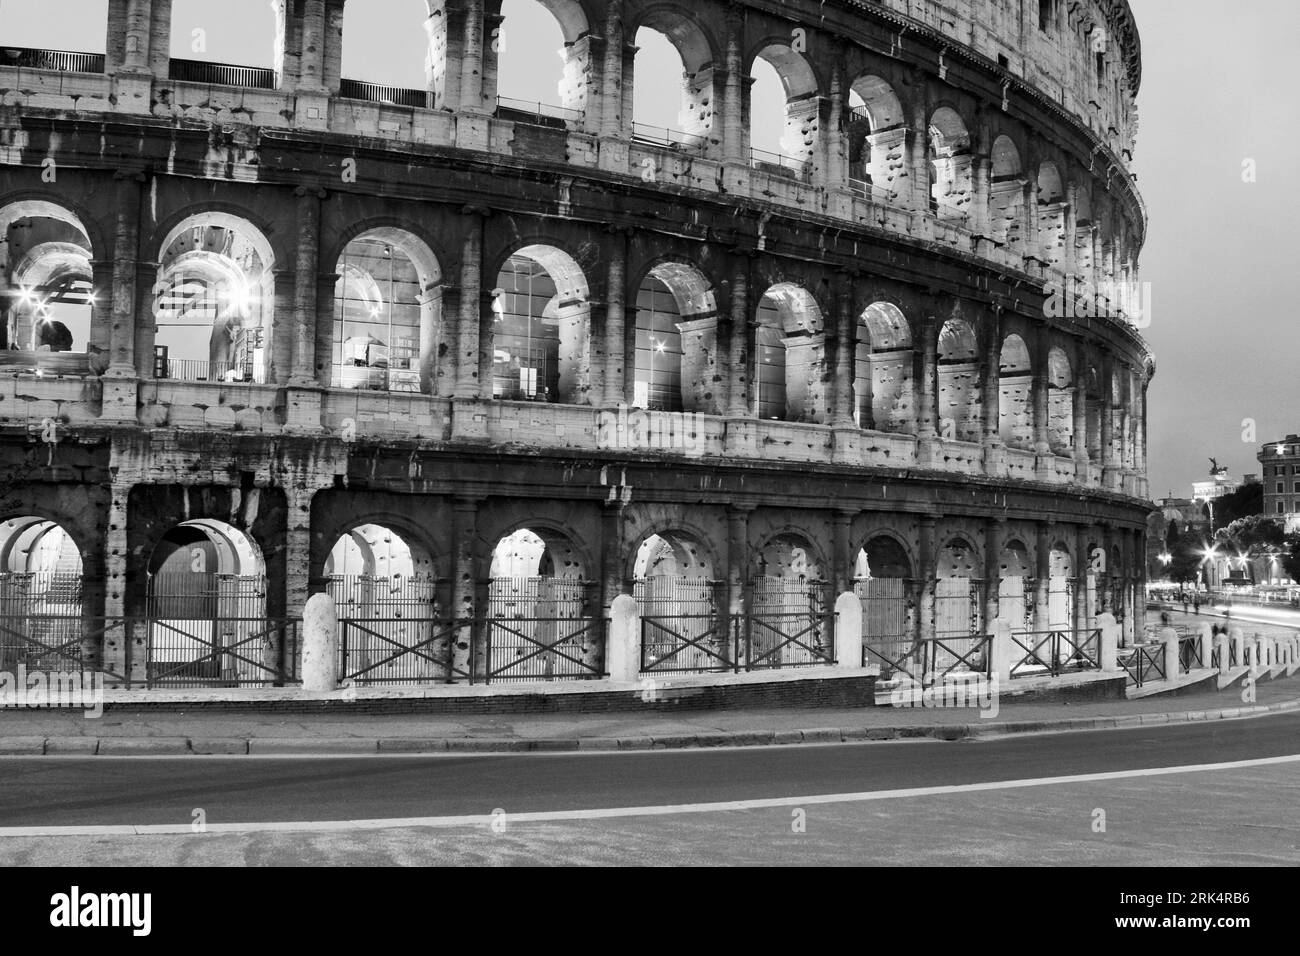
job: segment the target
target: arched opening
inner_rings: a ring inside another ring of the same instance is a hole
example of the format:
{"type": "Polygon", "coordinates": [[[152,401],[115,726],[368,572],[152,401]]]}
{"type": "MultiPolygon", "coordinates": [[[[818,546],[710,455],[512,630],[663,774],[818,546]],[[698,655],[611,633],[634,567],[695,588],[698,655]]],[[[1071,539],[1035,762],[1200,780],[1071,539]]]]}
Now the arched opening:
{"type": "Polygon", "coordinates": [[[220,16],[214,16],[212,4],[203,0],[173,0],[171,7],[170,59],[169,78],[178,81],[268,89],[277,89],[284,43],[278,8],[283,5],[259,0],[227,0],[222,4],[220,16]]]}
{"type": "Polygon", "coordinates": [[[441,325],[441,273],[436,258],[424,243],[408,232],[391,227],[366,231],[346,244],[335,269],[339,277],[335,289],[331,383],[333,387],[408,392],[431,392],[438,331],[441,325]]]}
{"type": "Polygon", "coordinates": [[[746,644],[741,650],[740,662],[749,669],[832,663],[834,658],[832,635],[833,593],[811,544],[799,535],[781,533],[757,550],[749,578],[746,599],[746,644]]]}
{"type": "Polygon", "coordinates": [[[344,97],[418,108],[433,105],[441,109],[446,77],[445,15],[431,15],[429,0],[366,0],[346,4],[343,10],[340,95],[344,97]]]}
{"type": "Polygon", "coordinates": [[[953,670],[961,671],[981,662],[979,656],[971,656],[975,650],[975,642],[983,632],[982,583],[978,574],[978,557],[973,547],[964,538],[954,537],[940,548],[937,556],[934,609],[934,632],[937,644],[931,655],[931,663],[937,676],[953,670]]]}
{"type": "Polygon", "coordinates": [[[266,620],[267,568],[260,547],[248,534],[224,522],[206,518],[182,522],[166,532],[155,546],[148,561],[147,608],[148,619],[147,678],[149,685],[188,686],[283,683],[286,674],[286,627],[266,620]]]}
{"type": "Polygon", "coordinates": [[[245,219],[211,211],[190,217],[173,229],[161,246],[154,310],[157,328],[154,340],[155,377],[197,381],[267,383],[270,379],[272,320],[274,312],[274,258],[267,239],[245,219]]]}
{"type": "Polygon", "coordinates": [[[919,676],[918,662],[913,660],[917,623],[915,597],[911,563],[904,547],[893,536],[877,535],[867,541],[856,557],[854,573],[854,591],[862,602],[863,620],[864,664],[879,667],[882,680],[892,680],[899,671],[919,676]]]}
{"type": "Polygon", "coordinates": [[[489,46],[495,57],[489,55],[486,79],[488,83],[495,68],[498,116],[518,122],[563,126],[565,122],[580,123],[604,64],[593,58],[588,22],[581,5],[575,0],[503,0],[501,7],[502,22],[489,46]]]}
{"type": "Polygon", "coordinates": [[[638,549],[633,562],[633,595],[639,603],[642,617],[642,672],[695,672],[731,669],[730,638],[721,609],[721,583],[716,578],[713,560],[697,537],[685,531],[666,530],[647,536],[638,549]]]}
{"type": "Polygon", "coordinates": [[[1089,366],[1085,380],[1086,422],[1086,444],[1090,462],[1095,465],[1103,464],[1102,431],[1102,417],[1105,412],[1109,396],[1104,392],[1100,374],[1095,367],[1089,366]]]}
{"type": "Polygon", "coordinates": [[[442,680],[447,678],[451,643],[438,592],[438,581],[429,551],[382,524],[361,523],[339,536],[325,561],[326,590],[334,600],[339,620],[339,644],[345,678],[355,684],[401,684],[442,680]]]}
{"type": "Polygon", "coordinates": [[[83,562],[76,542],[58,522],[36,516],[12,517],[0,523],[0,673],[14,674],[20,664],[31,670],[64,671],[83,658],[83,562]]]}
{"type": "Polygon", "coordinates": [[[681,13],[660,8],[646,14],[633,36],[637,52],[633,61],[630,91],[625,83],[624,109],[632,112],[632,139],[645,143],[701,151],[707,146],[712,129],[718,92],[715,88],[712,52],[704,35],[697,25],[681,13]],[[680,76],[679,83],[665,82],[665,77],[680,76]]]}
{"type": "Polygon", "coordinates": [[[541,527],[535,529],[521,528],[499,539],[492,553],[488,591],[488,611],[485,638],[489,681],[524,681],[599,677],[602,672],[603,635],[599,628],[598,586],[590,580],[580,552],[566,535],[541,527]]]}
{"type": "Polygon", "coordinates": [[[640,285],[637,296],[633,404],[643,408],[673,412],[701,410],[703,395],[712,390],[714,370],[706,366],[707,357],[716,354],[716,303],[707,279],[694,267],[681,263],[666,262],[653,266],[640,285]]]}
{"type": "Polygon", "coordinates": [[[930,193],[930,211],[943,219],[963,219],[968,216],[973,193],[971,143],[969,134],[961,117],[952,108],[940,107],[931,117],[929,127],[929,159],[932,178],[930,193]]]}
{"type": "Polygon", "coordinates": [[[1093,215],[1091,197],[1085,189],[1077,189],[1075,197],[1075,233],[1073,240],[1075,255],[1075,274],[1095,287],[1090,292],[1094,297],[1097,293],[1093,277],[1093,271],[1096,264],[1094,254],[1094,238],[1096,231],[1093,215]]]}
{"type": "Polygon", "coordinates": [[[1014,249],[1022,245],[1024,194],[1024,180],[1022,163],[1019,151],[1011,139],[1003,134],[994,141],[991,156],[991,178],[989,202],[989,218],[991,235],[994,240],[1014,249]]]}
{"type": "Polygon", "coordinates": [[[0,50],[0,65],[72,72],[103,73],[105,65],[109,0],[5,0],[2,13],[5,48],[0,50]]]}
{"type": "Polygon", "coordinates": [[[941,438],[976,443],[980,441],[981,400],[981,380],[977,351],[977,338],[971,325],[964,320],[954,319],[944,322],[938,338],[938,398],[941,438]]]}
{"type": "Polygon", "coordinates": [[[1053,454],[1068,456],[1072,454],[1074,442],[1074,394],[1072,370],[1069,359],[1063,350],[1054,346],[1049,350],[1047,375],[1048,397],[1048,439],[1053,454]]]}
{"type": "Polygon", "coordinates": [[[808,290],[791,283],[778,283],[767,290],[757,307],[753,412],[758,418],[802,422],[823,423],[826,419],[827,397],[825,393],[826,361],[825,339],[821,311],[808,290]]]}
{"type": "Polygon", "coordinates": [[[769,44],[758,52],[751,66],[751,81],[747,127],[751,132],[752,162],[761,168],[789,171],[801,176],[810,172],[816,157],[820,133],[820,101],[816,77],[809,62],[789,45],[769,44]]]}
{"type": "Polygon", "coordinates": [[[492,292],[494,369],[493,394],[495,398],[568,404],[587,404],[590,381],[590,305],[587,281],[577,263],[566,253],[552,246],[530,245],[517,250],[502,266],[492,292]]]}
{"type": "Polygon", "coordinates": [[[1052,162],[1045,162],[1040,166],[1037,184],[1037,216],[1040,252],[1041,256],[1052,265],[1060,266],[1064,262],[1066,243],[1066,209],[1065,194],[1057,167],[1052,162]]]}
{"type": "Polygon", "coordinates": [[[1028,450],[1033,450],[1035,433],[1033,414],[1034,409],[1032,365],[1029,350],[1020,336],[1013,334],[1006,337],[1002,346],[999,365],[999,436],[1007,447],[1028,450]]]}
{"type": "Polygon", "coordinates": [[[1000,555],[999,564],[999,618],[1008,623],[1014,631],[1025,632],[1034,630],[1034,592],[1033,565],[1027,548],[1022,542],[1013,539],[1005,544],[1000,555]]]}
{"type": "MultiPolygon", "coordinates": [[[[92,317],[99,300],[93,285],[91,261],[94,256],[88,234],[77,217],[60,206],[42,201],[25,201],[6,205],[0,212],[0,273],[3,277],[3,321],[0,325],[0,363],[58,373],[85,374],[93,370],[87,354],[104,352],[96,340],[106,338],[107,329],[95,329],[92,317]]],[[[93,371],[103,372],[103,364],[93,371]]]]}
{"type": "Polygon", "coordinates": [[[905,113],[889,82],[877,76],[864,76],[855,81],[850,89],[847,125],[851,185],[876,202],[899,202],[907,189],[905,113]]]}
{"type": "Polygon", "coordinates": [[[913,427],[912,389],[913,353],[910,326],[901,311],[891,303],[877,302],[867,307],[859,318],[855,355],[854,405],[856,422],[861,429],[890,433],[910,433],[913,427]]]}
{"type": "Polygon", "coordinates": [[[1047,628],[1054,631],[1067,631],[1073,629],[1074,613],[1073,564],[1068,546],[1058,541],[1052,548],[1050,556],[1050,574],[1048,590],[1047,628]]]}

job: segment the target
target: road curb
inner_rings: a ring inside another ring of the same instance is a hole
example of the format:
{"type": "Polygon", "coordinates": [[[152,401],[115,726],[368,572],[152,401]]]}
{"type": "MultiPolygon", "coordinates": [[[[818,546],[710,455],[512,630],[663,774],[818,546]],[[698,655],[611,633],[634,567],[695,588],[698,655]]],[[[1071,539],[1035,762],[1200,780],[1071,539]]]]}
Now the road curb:
{"type": "Polygon", "coordinates": [[[991,723],[967,723],[830,728],[772,731],[714,731],[692,734],[623,737],[561,738],[370,738],[366,737],[266,738],[161,736],[149,737],[0,736],[0,756],[105,756],[110,757],[198,755],[209,756],[311,756],[451,753],[462,755],[476,754],[652,751],[809,744],[813,745],[929,739],[951,741],[1030,734],[1115,729],[1247,718],[1300,710],[1300,698],[1267,705],[1250,705],[1210,710],[991,723]]]}

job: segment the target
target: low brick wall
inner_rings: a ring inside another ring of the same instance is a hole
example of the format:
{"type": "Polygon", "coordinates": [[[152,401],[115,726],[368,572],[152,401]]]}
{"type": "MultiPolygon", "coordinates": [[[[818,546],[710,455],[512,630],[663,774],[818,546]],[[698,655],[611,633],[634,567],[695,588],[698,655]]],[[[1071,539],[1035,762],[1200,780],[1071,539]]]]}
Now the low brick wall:
{"type": "Polygon", "coordinates": [[[594,690],[589,693],[549,694],[522,690],[517,694],[485,696],[411,698],[373,698],[314,700],[148,702],[148,700],[105,703],[105,713],[146,715],[202,712],[369,715],[420,714],[442,715],[495,714],[653,713],[667,711],[698,711],[734,709],[874,707],[875,675],[817,678],[760,683],[744,683],[691,686],[669,679],[658,681],[653,691],[636,689],[594,690]]]}

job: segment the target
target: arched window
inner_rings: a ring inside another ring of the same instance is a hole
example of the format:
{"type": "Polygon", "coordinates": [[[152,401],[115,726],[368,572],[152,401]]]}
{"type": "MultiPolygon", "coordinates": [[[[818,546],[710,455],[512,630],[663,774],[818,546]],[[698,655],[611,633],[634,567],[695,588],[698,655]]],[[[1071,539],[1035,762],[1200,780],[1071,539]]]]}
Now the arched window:
{"type": "Polygon", "coordinates": [[[433,363],[441,318],[440,271],[436,259],[423,242],[405,230],[382,228],[369,231],[348,242],[337,264],[331,383],[333,387],[427,393],[432,391],[433,363]]]}
{"type": "Polygon", "coordinates": [[[0,364],[16,364],[70,374],[104,371],[103,365],[92,369],[87,355],[104,351],[107,328],[93,328],[92,314],[106,303],[109,290],[94,290],[91,261],[94,256],[86,230],[78,218],[60,206],[42,201],[23,201],[0,208],[0,270],[3,280],[3,321],[0,332],[0,364]]]}
{"type": "Polygon", "coordinates": [[[993,239],[1010,247],[1018,247],[1022,241],[1024,196],[1024,181],[1019,151],[1011,139],[1003,134],[995,140],[991,158],[991,180],[989,200],[989,220],[993,239]]]}
{"type": "Polygon", "coordinates": [[[941,437],[967,442],[980,442],[981,387],[975,331],[967,321],[954,319],[945,323],[940,332],[938,343],[938,407],[941,437]]]}
{"type": "Polygon", "coordinates": [[[341,45],[341,73],[340,96],[413,107],[443,106],[442,96],[445,86],[446,56],[445,15],[431,16],[427,0],[354,0],[344,6],[341,45]]]}
{"type": "Polygon", "coordinates": [[[854,185],[865,197],[877,202],[893,203],[901,201],[907,190],[906,163],[906,129],[903,109],[891,86],[879,76],[865,76],[852,83],[849,99],[850,113],[848,119],[850,176],[854,185]]]}
{"type": "Polygon", "coordinates": [[[891,535],[876,535],[868,540],[856,556],[854,574],[854,590],[862,602],[863,616],[864,664],[881,667],[881,680],[892,680],[899,671],[919,675],[921,662],[912,659],[917,621],[911,566],[906,550],[891,535]]]}
{"type": "Polygon", "coordinates": [[[83,564],[76,542],[59,523],[40,516],[12,517],[0,523],[0,673],[14,674],[20,665],[32,670],[65,671],[71,662],[78,659],[78,643],[83,657],[95,651],[93,639],[84,641],[83,564]]]}
{"type": "Polygon", "coordinates": [[[912,390],[913,355],[911,331],[906,319],[897,307],[887,302],[878,302],[867,307],[859,318],[856,347],[855,396],[855,415],[859,428],[891,433],[908,433],[913,430],[914,422],[912,390]]]}
{"type": "Polygon", "coordinates": [[[650,535],[639,546],[633,561],[634,595],[639,604],[642,616],[642,672],[730,670],[730,636],[721,619],[720,584],[716,576],[713,559],[696,535],[676,529],[666,529],[650,535]]]}
{"type": "Polygon", "coordinates": [[[822,315],[813,297],[802,287],[789,283],[780,283],[771,287],[759,302],[756,317],[754,392],[754,413],[758,418],[802,422],[825,422],[828,399],[825,392],[826,359],[822,315]]]}
{"type": "Polygon", "coordinates": [[[930,194],[930,210],[942,219],[965,219],[969,214],[973,190],[970,137],[962,118],[952,108],[940,107],[931,117],[929,128],[930,164],[932,179],[930,194]]]}
{"type": "Polygon", "coordinates": [[[636,48],[631,95],[625,90],[625,110],[630,106],[632,139],[647,143],[704,152],[710,138],[719,92],[715,87],[712,52],[700,28],[682,14],[660,8],[649,13],[642,19],[634,35],[636,48]],[[671,77],[681,77],[675,84],[671,77]]]}
{"type": "Polygon", "coordinates": [[[1002,344],[999,366],[999,423],[998,432],[1002,440],[1008,447],[1026,450],[1033,450],[1035,433],[1032,366],[1029,351],[1022,338],[1014,334],[1006,337],[1002,344]]]}
{"type": "Polygon", "coordinates": [[[1001,553],[999,565],[999,587],[998,602],[999,618],[1009,622],[1015,631],[1033,631],[1034,597],[1033,566],[1026,547],[1016,539],[1006,543],[1001,553]]]}
{"type": "Polygon", "coordinates": [[[639,286],[636,304],[635,355],[633,403],[642,408],[672,412],[699,410],[702,400],[701,392],[711,388],[711,374],[701,366],[705,354],[716,349],[716,304],[707,280],[697,269],[684,263],[664,262],[653,267],[639,286]]]}
{"type": "Polygon", "coordinates": [[[802,176],[810,173],[817,155],[821,121],[817,81],[810,64],[802,55],[786,45],[772,44],[759,51],[752,65],[748,127],[751,131],[752,161],[761,168],[790,172],[802,176]]]}
{"type": "Polygon", "coordinates": [[[268,89],[277,87],[277,48],[280,26],[275,6],[263,0],[227,0],[218,6],[204,0],[173,0],[171,10],[170,79],[178,81],[268,89]]]}
{"type": "Polygon", "coordinates": [[[586,279],[575,261],[566,253],[552,246],[532,245],[518,250],[502,266],[492,293],[494,366],[493,395],[497,398],[570,404],[586,404],[590,378],[590,303],[586,279]]]}
{"type": "Polygon", "coordinates": [[[154,341],[155,377],[199,381],[264,383],[270,381],[272,315],[274,308],[274,258],[265,237],[248,221],[222,213],[200,213],[177,225],[162,243],[154,308],[157,329],[154,341]]]}
{"type": "Polygon", "coordinates": [[[498,116],[518,122],[551,125],[580,122],[595,91],[595,77],[599,76],[603,65],[594,60],[587,19],[580,4],[572,0],[504,0],[501,6],[502,21],[490,45],[488,81],[496,80],[498,116]]]}
{"type": "Polygon", "coordinates": [[[1066,209],[1065,194],[1057,167],[1052,162],[1045,162],[1040,166],[1037,185],[1039,243],[1042,256],[1051,264],[1059,266],[1064,262],[1066,243],[1066,209]]]}
{"type": "Polygon", "coordinates": [[[1074,394],[1071,364],[1064,351],[1054,346],[1049,352],[1048,363],[1048,407],[1049,411],[1048,438],[1053,454],[1069,456],[1072,452],[1074,440],[1074,394]]]}

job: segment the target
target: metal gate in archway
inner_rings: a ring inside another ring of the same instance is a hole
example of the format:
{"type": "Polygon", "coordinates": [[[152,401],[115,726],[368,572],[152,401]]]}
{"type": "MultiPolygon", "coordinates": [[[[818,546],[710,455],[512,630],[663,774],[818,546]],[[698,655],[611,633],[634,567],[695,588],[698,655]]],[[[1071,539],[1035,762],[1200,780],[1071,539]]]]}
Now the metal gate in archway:
{"type": "Polygon", "coordinates": [[[0,573],[0,673],[16,674],[20,666],[30,671],[56,672],[82,668],[86,624],[83,614],[82,575],[62,572],[25,572],[21,573],[0,573]]]}
{"type": "Polygon", "coordinates": [[[867,578],[854,581],[854,591],[863,606],[863,666],[879,666],[881,680],[890,680],[900,673],[920,681],[922,673],[915,630],[915,608],[912,596],[913,581],[903,578],[867,578]]]}
{"type": "Polygon", "coordinates": [[[984,670],[988,665],[987,655],[989,640],[983,628],[982,581],[966,577],[949,577],[936,579],[933,617],[934,639],[926,673],[943,674],[956,670],[984,670]]]}
{"type": "Polygon", "coordinates": [[[641,611],[641,672],[676,672],[691,673],[731,671],[735,668],[729,615],[724,611],[724,583],[710,579],[659,575],[637,579],[633,592],[641,611]]]}
{"type": "Polygon", "coordinates": [[[487,682],[509,682],[590,679],[604,676],[605,617],[599,610],[599,584],[574,578],[535,576],[495,578],[489,582],[488,613],[482,624],[482,645],[486,659],[483,674],[487,682]]]}
{"type": "Polygon", "coordinates": [[[439,581],[428,575],[381,577],[362,575],[331,575],[327,589],[337,608],[339,633],[339,680],[359,684],[420,684],[444,681],[456,674],[452,657],[458,623],[440,614],[437,595],[439,581]]]}
{"type": "Polygon", "coordinates": [[[295,680],[299,633],[297,622],[265,615],[267,584],[265,575],[236,575],[198,572],[157,574],[149,577],[146,600],[146,681],[149,686],[189,687],[281,684],[295,680]]]}
{"type": "Polygon", "coordinates": [[[829,582],[764,576],[751,579],[746,589],[743,616],[736,623],[737,645],[735,659],[738,669],[772,669],[834,664],[834,594],[829,582]]]}

